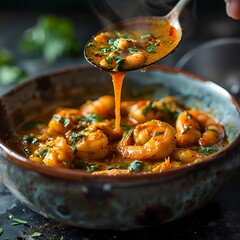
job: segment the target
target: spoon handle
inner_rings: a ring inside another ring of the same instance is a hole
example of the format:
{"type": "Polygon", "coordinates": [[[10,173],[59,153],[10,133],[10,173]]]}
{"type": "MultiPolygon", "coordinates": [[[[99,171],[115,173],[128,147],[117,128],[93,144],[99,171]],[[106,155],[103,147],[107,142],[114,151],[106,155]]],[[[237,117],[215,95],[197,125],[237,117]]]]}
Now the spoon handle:
{"type": "MultiPolygon", "coordinates": [[[[169,21],[170,22],[174,23],[178,22],[178,19],[180,14],[185,7],[191,0],[179,0],[179,1],[174,7],[166,16],[166,17],[169,21]]],[[[180,25],[179,26],[180,28],[180,25]]]]}

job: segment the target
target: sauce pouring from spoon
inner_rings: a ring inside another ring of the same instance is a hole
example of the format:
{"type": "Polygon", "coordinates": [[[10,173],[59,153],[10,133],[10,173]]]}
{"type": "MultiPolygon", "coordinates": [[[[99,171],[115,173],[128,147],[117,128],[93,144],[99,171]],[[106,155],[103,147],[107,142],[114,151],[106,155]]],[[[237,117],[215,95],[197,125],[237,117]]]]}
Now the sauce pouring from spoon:
{"type": "Polygon", "coordinates": [[[138,17],[124,20],[115,24],[109,26],[99,32],[90,39],[87,43],[84,50],[84,55],[87,61],[99,69],[109,72],[112,78],[115,98],[115,132],[121,132],[120,121],[121,121],[120,110],[121,95],[122,83],[126,72],[139,69],[143,70],[170,54],[178,45],[182,37],[182,28],[179,21],[180,14],[190,0],[180,0],[170,12],[166,15],[161,17],[157,16],[150,16],[138,17]]]}

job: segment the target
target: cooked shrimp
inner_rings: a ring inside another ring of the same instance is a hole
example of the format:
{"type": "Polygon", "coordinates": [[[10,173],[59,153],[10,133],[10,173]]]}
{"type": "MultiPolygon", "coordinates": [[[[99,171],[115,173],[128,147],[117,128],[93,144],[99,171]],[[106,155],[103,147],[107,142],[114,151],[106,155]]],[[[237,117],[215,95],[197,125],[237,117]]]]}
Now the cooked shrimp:
{"type": "Polygon", "coordinates": [[[146,61],[146,59],[147,59],[145,54],[144,53],[139,51],[140,52],[134,53],[132,54],[127,56],[124,63],[124,69],[126,70],[130,69],[141,68],[146,61]]]}
{"type": "Polygon", "coordinates": [[[73,151],[71,147],[67,144],[66,140],[62,137],[56,137],[56,138],[52,140],[47,142],[46,145],[42,146],[31,155],[30,158],[33,161],[38,162],[42,161],[45,165],[53,167],[70,168],[74,158],[73,151]]]}
{"type": "Polygon", "coordinates": [[[106,96],[99,97],[97,100],[93,101],[90,100],[88,101],[80,107],[80,111],[84,117],[85,116],[86,116],[93,113],[106,118],[110,118],[110,117],[114,116],[114,110],[115,104],[114,97],[109,95],[104,95],[106,96]]]}
{"type": "Polygon", "coordinates": [[[52,134],[53,133],[61,134],[65,134],[68,129],[72,126],[72,123],[77,121],[76,119],[80,118],[82,116],[79,111],[80,110],[74,109],[65,108],[55,113],[50,121],[48,125],[48,132],[52,134]]]}
{"type": "Polygon", "coordinates": [[[155,101],[149,101],[141,100],[143,101],[139,101],[135,104],[129,107],[129,118],[132,122],[136,124],[143,123],[150,120],[155,119],[160,119],[162,116],[163,114],[158,110],[161,108],[161,104],[159,102],[155,101]]]}
{"type": "Polygon", "coordinates": [[[119,143],[117,148],[124,158],[130,159],[147,160],[167,157],[174,149],[176,145],[175,136],[175,132],[172,126],[165,122],[158,120],[153,120],[151,121],[137,125],[135,129],[122,138],[119,143]]]}
{"type": "Polygon", "coordinates": [[[209,146],[219,144],[223,141],[224,137],[224,129],[222,125],[217,120],[210,116],[206,114],[196,110],[189,110],[181,113],[177,119],[176,123],[177,137],[177,142],[180,147],[189,146],[193,145],[197,143],[202,146],[209,146]]]}
{"type": "Polygon", "coordinates": [[[81,159],[86,161],[93,160],[98,160],[103,158],[107,156],[109,152],[109,141],[106,135],[100,130],[92,131],[94,132],[85,130],[82,134],[77,140],[76,145],[77,156],[81,159]]]}
{"type": "Polygon", "coordinates": [[[202,154],[196,151],[190,149],[178,148],[173,151],[170,156],[175,160],[180,161],[185,164],[197,162],[204,160],[206,157],[202,154]]]}

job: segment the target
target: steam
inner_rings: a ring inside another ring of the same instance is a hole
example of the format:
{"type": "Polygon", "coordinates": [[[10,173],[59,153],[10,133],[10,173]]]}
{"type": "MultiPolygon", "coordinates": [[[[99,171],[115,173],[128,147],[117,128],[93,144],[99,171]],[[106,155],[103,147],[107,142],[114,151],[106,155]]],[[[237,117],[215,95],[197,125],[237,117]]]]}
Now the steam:
{"type": "MultiPolygon", "coordinates": [[[[149,15],[156,16],[163,16],[167,14],[174,6],[178,2],[175,0],[88,0],[90,6],[96,15],[100,20],[103,26],[106,26],[114,22],[117,22],[127,18],[138,16],[145,16],[149,15]]],[[[188,15],[193,13],[193,11],[184,11],[184,15],[188,15]]],[[[185,18],[190,18],[189,16],[185,16],[185,18]]]]}

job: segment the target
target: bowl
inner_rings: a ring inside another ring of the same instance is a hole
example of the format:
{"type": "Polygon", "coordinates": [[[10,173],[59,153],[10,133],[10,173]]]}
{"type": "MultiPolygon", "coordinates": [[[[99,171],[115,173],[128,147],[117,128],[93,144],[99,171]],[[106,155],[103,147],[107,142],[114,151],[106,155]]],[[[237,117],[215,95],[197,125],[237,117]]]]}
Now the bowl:
{"type": "Polygon", "coordinates": [[[183,56],[179,60],[174,67],[186,70],[204,77],[213,81],[223,87],[239,99],[240,99],[240,72],[239,65],[240,43],[240,38],[218,38],[203,43],[193,48],[183,56]]]}
{"type": "Polygon", "coordinates": [[[203,161],[192,165],[160,173],[123,175],[112,176],[92,175],[82,171],[47,167],[30,161],[6,144],[6,140],[10,132],[25,121],[54,109],[58,106],[78,106],[88,99],[93,99],[105,94],[113,94],[112,82],[108,74],[92,67],[79,67],[64,69],[37,77],[16,86],[0,98],[0,122],[1,126],[0,133],[0,174],[5,185],[18,199],[34,211],[46,217],[65,224],[92,229],[117,229],[121,230],[143,228],[151,226],[155,226],[181,218],[203,207],[213,199],[232,175],[240,163],[240,105],[238,101],[220,86],[190,73],[170,68],[156,66],[148,69],[145,73],[137,71],[127,73],[123,88],[123,98],[126,93],[134,93],[151,89],[151,96],[157,99],[168,95],[181,96],[183,101],[190,106],[198,106],[201,110],[214,109],[214,114],[224,124],[230,143],[220,151],[203,161]]]}

